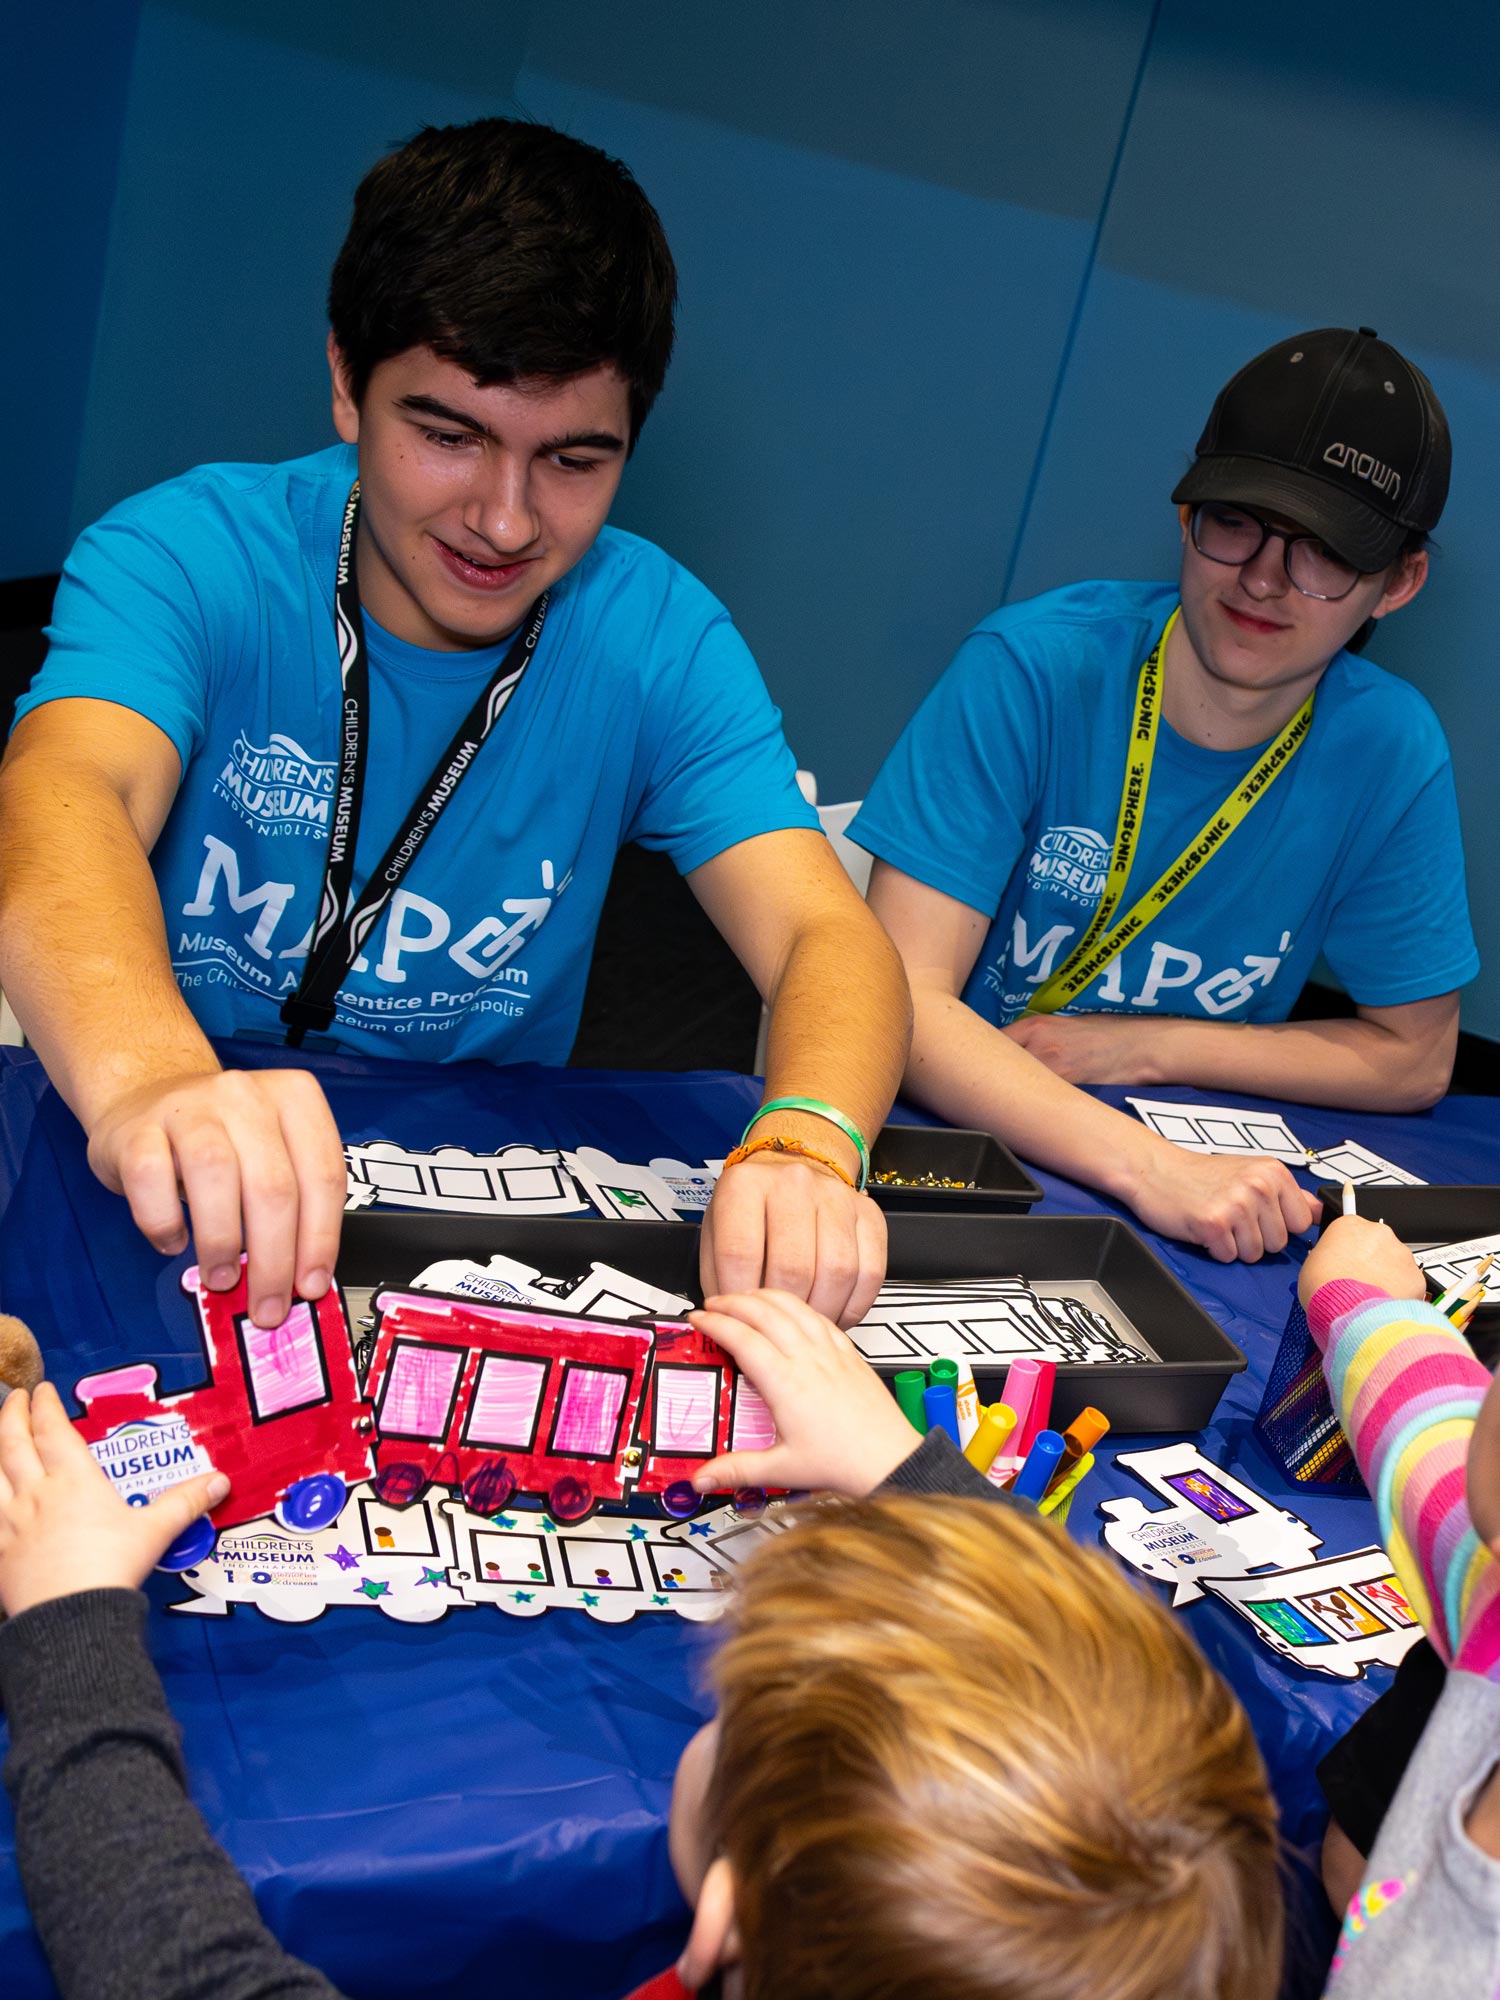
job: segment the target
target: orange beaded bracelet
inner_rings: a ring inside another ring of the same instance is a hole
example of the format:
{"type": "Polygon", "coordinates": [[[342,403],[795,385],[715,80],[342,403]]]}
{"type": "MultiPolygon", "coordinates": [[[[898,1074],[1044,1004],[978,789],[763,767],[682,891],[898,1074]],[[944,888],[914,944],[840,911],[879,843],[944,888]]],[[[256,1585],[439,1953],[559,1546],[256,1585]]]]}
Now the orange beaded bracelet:
{"type": "Polygon", "coordinates": [[[798,1140],[778,1137],[765,1137],[739,1146],[727,1156],[724,1162],[725,1169],[737,1164],[758,1152],[769,1151],[800,1156],[825,1166],[853,1191],[857,1191],[855,1182],[850,1174],[833,1159],[798,1140]]]}

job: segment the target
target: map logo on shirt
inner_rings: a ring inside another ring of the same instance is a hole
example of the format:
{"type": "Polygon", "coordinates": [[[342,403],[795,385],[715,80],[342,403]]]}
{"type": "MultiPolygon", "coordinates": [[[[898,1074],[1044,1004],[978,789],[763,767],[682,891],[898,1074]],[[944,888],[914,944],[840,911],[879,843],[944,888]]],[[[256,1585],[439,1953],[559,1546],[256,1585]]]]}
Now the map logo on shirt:
{"type": "Polygon", "coordinates": [[[1039,839],[1028,864],[1028,879],[1035,888],[1048,890],[1080,905],[1096,906],[1103,889],[1110,860],[1110,845],[1098,831],[1083,826],[1050,826],[1039,839]]]}
{"type": "Polygon", "coordinates": [[[241,729],[213,788],[248,822],[274,832],[326,834],[335,781],[336,762],[315,760],[290,736],[273,732],[265,746],[255,745],[241,729]]]}

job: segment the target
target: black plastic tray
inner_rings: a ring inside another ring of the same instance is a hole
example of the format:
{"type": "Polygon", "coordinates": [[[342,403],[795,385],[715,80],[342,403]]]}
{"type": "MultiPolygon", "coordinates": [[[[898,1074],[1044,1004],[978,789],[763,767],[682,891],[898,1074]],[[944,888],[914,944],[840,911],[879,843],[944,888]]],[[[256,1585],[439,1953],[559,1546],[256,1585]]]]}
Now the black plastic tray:
{"type": "Polygon", "coordinates": [[[885,1127],[872,1148],[870,1194],[887,1213],[981,1212],[991,1214],[1024,1214],[1043,1196],[1041,1187],[1008,1149],[987,1132],[955,1128],[893,1125],[885,1127]],[[872,1177],[882,1171],[892,1171],[912,1179],[927,1173],[975,1185],[958,1188],[881,1186],[872,1177]]]}
{"type": "MultiPolygon", "coordinates": [[[[1101,1285],[1161,1357],[1158,1362],[1059,1366],[1052,1421],[1064,1427],[1088,1404],[1101,1409],[1116,1432],[1185,1434],[1204,1429],[1231,1377],[1247,1365],[1241,1352],[1129,1227],[1115,1218],[893,1214],[889,1219],[889,1274],[894,1278],[937,1280],[1023,1274],[1033,1282],[1092,1279],[1101,1285]]],[[[406,1284],[430,1261],[460,1256],[482,1262],[497,1251],[555,1275],[582,1272],[599,1260],[682,1296],[698,1299],[698,1227],[694,1224],[546,1218],[517,1220],[428,1212],[407,1214],[376,1210],[346,1214],[337,1274],[344,1287],[406,1284]]],[[[973,1366],[981,1402],[998,1399],[1007,1363],[973,1366]]],[[[890,1376],[903,1364],[880,1364],[880,1372],[890,1376]]]]}
{"type": "MultiPolygon", "coordinates": [[[[1355,1187],[1356,1211],[1363,1217],[1384,1221],[1403,1242],[1420,1245],[1463,1242],[1476,1237],[1500,1234],[1500,1185],[1370,1185],[1355,1187]]],[[[1465,1329],[1470,1342],[1486,1365],[1493,1368],[1500,1362],[1500,1301],[1490,1301],[1477,1306],[1465,1329]]],[[[1342,1214],[1342,1185],[1324,1184],[1317,1189],[1323,1204],[1321,1227],[1342,1214]]]]}

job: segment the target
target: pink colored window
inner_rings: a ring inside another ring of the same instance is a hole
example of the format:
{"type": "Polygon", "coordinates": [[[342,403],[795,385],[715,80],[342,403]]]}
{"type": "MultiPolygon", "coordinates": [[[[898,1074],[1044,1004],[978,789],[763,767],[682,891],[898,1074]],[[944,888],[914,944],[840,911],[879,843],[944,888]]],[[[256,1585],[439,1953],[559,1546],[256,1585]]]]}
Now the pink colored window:
{"type": "Polygon", "coordinates": [[[534,1440],[537,1412],[546,1379],[548,1365],[545,1361],[491,1354],[482,1360],[465,1438],[474,1444],[529,1448],[534,1440]]]}
{"type": "Polygon", "coordinates": [[[325,1400],[328,1394],[316,1321],[311,1306],[299,1302],[279,1326],[269,1329],[258,1327],[247,1317],[240,1321],[250,1387],[257,1416],[263,1419],[325,1400]]]}
{"type": "Polygon", "coordinates": [[[628,1379],[624,1372],[576,1365],[567,1369],[551,1444],[552,1451],[560,1455],[581,1455],[604,1458],[613,1456],[628,1379]]]}
{"type": "Polygon", "coordinates": [[[669,1454],[712,1454],[715,1444],[715,1432],[721,1372],[715,1368],[659,1365],[655,1379],[655,1425],[654,1446],[657,1452],[669,1454]]]}
{"type": "Polygon", "coordinates": [[[380,1429],[393,1434],[437,1440],[446,1433],[455,1389],[465,1350],[399,1342],[393,1351],[379,1414],[380,1429]]]}

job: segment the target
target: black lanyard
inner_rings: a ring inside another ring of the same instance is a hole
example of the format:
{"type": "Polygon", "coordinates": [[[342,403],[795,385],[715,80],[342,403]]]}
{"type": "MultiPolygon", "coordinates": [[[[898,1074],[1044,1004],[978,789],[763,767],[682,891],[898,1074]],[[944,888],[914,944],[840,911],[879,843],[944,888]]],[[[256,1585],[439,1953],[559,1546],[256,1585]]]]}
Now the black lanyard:
{"type": "Polygon", "coordinates": [[[456,731],[357,900],[351,903],[355,850],[362,803],[368,735],[369,691],[368,655],[355,571],[355,551],[361,492],[356,479],[346,504],[336,572],[335,615],[342,685],[339,758],[319,912],[299,988],[283,1002],[279,1015],[287,1025],[286,1046],[300,1047],[308,1031],[325,1032],[334,1022],[338,989],[416,853],[456,791],[518,687],[541,636],[549,595],[541,594],[499,665],[456,731]]]}

